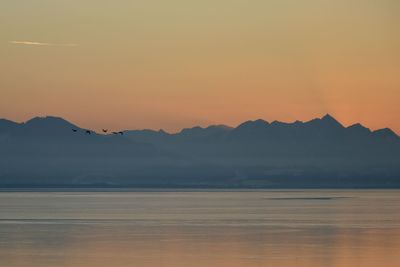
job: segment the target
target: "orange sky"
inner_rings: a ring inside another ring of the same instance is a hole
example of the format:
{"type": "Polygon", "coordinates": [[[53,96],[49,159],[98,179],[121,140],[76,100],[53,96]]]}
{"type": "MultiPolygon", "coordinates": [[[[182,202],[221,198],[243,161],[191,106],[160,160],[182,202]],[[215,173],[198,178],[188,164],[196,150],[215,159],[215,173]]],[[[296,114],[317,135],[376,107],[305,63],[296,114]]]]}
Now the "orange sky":
{"type": "Polygon", "coordinates": [[[227,0],[181,1],[176,0],[166,1],[154,0],[137,2],[125,0],[112,1],[90,0],[46,0],[25,2],[5,0],[0,5],[0,116],[21,122],[33,116],[52,115],[61,116],[84,127],[119,129],[153,128],[174,131],[184,127],[222,123],[234,126],[245,120],[259,118],[288,121],[308,119],[330,113],[346,125],[359,122],[373,129],[389,127],[400,133],[400,19],[400,2],[389,0],[345,0],[332,1],[310,0],[237,1],[227,0]]]}

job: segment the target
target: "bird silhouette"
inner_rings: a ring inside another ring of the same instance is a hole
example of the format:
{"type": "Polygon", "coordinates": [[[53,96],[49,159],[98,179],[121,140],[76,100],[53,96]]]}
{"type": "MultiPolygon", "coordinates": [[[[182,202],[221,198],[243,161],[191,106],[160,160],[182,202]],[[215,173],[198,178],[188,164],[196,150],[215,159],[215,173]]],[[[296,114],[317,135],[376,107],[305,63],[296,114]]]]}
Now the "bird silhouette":
{"type": "Polygon", "coordinates": [[[89,134],[90,136],[91,132],[90,130],[86,130],[86,134],[89,134]]]}
{"type": "Polygon", "coordinates": [[[125,134],[121,131],[119,132],[117,133],[121,135],[125,134]]]}
{"type": "Polygon", "coordinates": [[[75,129],[72,129],[73,132],[77,132],[79,130],[75,129]]]}
{"type": "Polygon", "coordinates": [[[108,129],[102,129],[103,132],[106,133],[108,132],[108,129]]]}

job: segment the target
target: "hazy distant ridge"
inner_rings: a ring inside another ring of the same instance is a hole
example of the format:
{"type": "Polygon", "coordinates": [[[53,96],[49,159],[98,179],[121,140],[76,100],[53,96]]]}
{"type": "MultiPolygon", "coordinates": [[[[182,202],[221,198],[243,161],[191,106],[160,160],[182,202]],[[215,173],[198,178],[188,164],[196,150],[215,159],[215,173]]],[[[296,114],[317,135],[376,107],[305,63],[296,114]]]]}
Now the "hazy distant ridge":
{"type": "Polygon", "coordinates": [[[9,120],[0,119],[0,185],[32,184],[37,185],[88,185],[95,184],[105,186],[111,185],[150,186],[237,186],[267,187],[282,186],[333,186],[337,185],[352,186],[400,186],[400,137],[388,128],[372,131],[360,124],[345,127],[329,114],[323,117],[304,122],[285,123],[276,121],[268,122],[263,120],[247,121],[234,128],[223,125],[189,128],[173,134],[160,130],[124,130],[124,135],[89,133],[76,125],[58,117],[36,117],[24,123],[16,123],[9,120]]]}

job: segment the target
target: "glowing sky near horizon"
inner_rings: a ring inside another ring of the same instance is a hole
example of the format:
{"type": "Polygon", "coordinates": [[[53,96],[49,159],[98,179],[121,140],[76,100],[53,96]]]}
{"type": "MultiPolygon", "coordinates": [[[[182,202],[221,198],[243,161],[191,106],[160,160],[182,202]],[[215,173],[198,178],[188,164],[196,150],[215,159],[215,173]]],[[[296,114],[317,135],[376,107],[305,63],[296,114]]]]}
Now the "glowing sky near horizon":
{"type": "Polygon", "coordinates": [[[155,0],[141,1],[115,0],[48,0],[26,1],[3,0],[0,5],[0,116],[21,122],[34,116],[53,115],[63,117],[84,127],[117,129],[162,128],[171,131],[190,126],[222,123],[234,126],[243,121],[258,118],[287,121],[306,120],[329,113],[346,125],[359,122],[373,129],[389,127],[400,133],[400,0],[265,0],[261,1],[241,0],[165,1],[155,0]]]}

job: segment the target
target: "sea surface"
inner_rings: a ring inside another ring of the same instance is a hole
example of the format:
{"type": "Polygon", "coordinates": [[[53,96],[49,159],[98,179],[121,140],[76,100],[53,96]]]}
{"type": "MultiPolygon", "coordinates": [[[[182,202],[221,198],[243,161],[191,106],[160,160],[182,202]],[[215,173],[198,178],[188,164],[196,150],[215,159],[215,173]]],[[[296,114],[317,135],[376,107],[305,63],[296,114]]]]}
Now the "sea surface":
{"type": "Polygon", "coordinates": [[[0,267],[118,267],[122,266],[155,267],[234,267],[238,266],[309,267],[317,266],[330,267],[396,267],[400,266],[400,190],[295,190],[283,191],[246,190],[242,191],[225,191],[93,192],[0,192],[0,267]]]}

